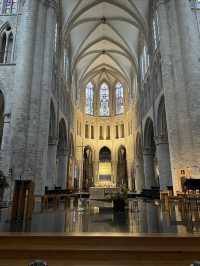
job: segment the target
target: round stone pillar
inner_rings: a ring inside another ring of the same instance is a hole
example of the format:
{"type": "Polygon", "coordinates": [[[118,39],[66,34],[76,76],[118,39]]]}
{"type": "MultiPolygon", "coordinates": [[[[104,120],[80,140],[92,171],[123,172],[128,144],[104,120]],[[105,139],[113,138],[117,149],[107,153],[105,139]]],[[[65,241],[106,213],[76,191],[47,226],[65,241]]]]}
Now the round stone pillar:
{"type": "Polygon", "coordinates": [[[141,160],[137,159],[136,161],[135,172],[135,178],[136,192],[141,193],[144,188],[145,183],[144,180],[145,182],[144,173],[143,162],[141,160]]]}
{"type": "Polygon", "coordinates": [[[172,186],[172,177],[170,160],[169,147],[167,137],[159,136],[156,140],[157,147],[158,163],[159,167],[159,171],[160,189],[162,190],[166,190],[168,186],[172,186]]]}
{"type": "MultiPolygon", "coordinates": [[[[200,117],[200,73],[200,45],[199,32],[197,26],[197,21],[195,21],[195,17],[193,12],[191,8],[191,3],[187,0],[176,0],[177,14],[181,42],[183,66],[185,86],[187,102],[187,113],[189,122],[189,129],[191,132],[190,146],[186,152],[186,159],[189,163],[188,167],[198,166],[200,163],[200,129],[199,125],[200,117]]],[[[193,172],[192,174],[194,178],[195,176],[199,179],[199,172],[197,173],[193,172]]],[[[188,142],[187,138],[185,141],[188,142]]]]}
{"type": "Polygon", "coordinates": [[[45,183],[45,185],[49,187],[50,189],[55,187],[54,186],[56,185],[57,175],[57,140],[55,139],[53,139],[49,141],[48,149],[47,160],[47,179],[45,183]]]}
{"type": "MultiPolygon", "coordinates": [[[[44,46],[43,61],[42,80],[41,84],[40,103],[40,122],[38,126],[38,140],[37,138],[38,149],[37,154],[41,156],[37,156],[37,174],[38,180],[35,189],[37,192],[37,194],[44,194],[44,186],[49,183],[49,174],[47,164],[48,166],[48,159],[49,155],[48,154],[51,149],[53,151],[49,153],[54,154],[54,164],[56,163],[56,148],[58,147],[53,147],[54,143],[51,148],[48,141],[49,130],[50,110],[50,99],[52,91],[53,86],[52,82],[53,64],[53,59],[55,51],[54,50],[55,35],[56,15],[56,8],[46,2],[46,14],[45,33],[43,37],[45,42],[44,46]]],[[[52,169],[56,169],[55,164],[52,169]]],[[[52,184],[52,180],[50,183],[52,184]]],[[[56,136],[56,131],[55,136],[56,136]]]]}
{"type": "Polygon", "coordinates": [[[17,54],[15,80],[15,88],[13,93],[14,97],[13,107],[11,119],[11,124],[12,130],[11,134],[12,150],[12,165],[14,177],[23,176],[24,172],[24,164],[26,157],[26,145],[28,132],[29,118],[29,104],[31,93],[34,51],[35,43],[38,8],[38,0],[26,0],[23,7],[22,12],[17,39],[17,54]]]}
{"type": "Polygon", "coordinates": [[[156,186],[155,174],[154,159],[154,152],[149,149],[145,149],[144,151],[143,158],[144,162],[144,166],[145,184],[145,189],[151,189],[152,186],[156,186]]]}
{"type": "Polygon", "coordinates": [[[67,152],[65,151],[61,152],[63,153],[58,153],[57,158],[57,186],[62,187],[60,188],[66,189],[67,177],[67,152]]]}

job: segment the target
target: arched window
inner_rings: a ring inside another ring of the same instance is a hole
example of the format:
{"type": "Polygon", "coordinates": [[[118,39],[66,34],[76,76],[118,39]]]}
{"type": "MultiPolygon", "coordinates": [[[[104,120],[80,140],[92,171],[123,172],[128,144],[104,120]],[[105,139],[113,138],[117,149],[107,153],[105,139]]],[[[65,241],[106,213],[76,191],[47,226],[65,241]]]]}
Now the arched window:
{"type": "Polygon", "coordinates": [[[55,28],[54,42],[54,50],[56,53],[57,49],[58,35],[58,23],[56,23],[55,28]]]}
{"type": "Polygon", "coordinates": [[[13,34],[11,30],[11,26],[10,28],[9,24],[1,34],[0,39],[0,63],[4,64],[8,63],[8,64],[12,62],[12,58],[13,44],[13,38],[14,40],[13,34]]]}
{"type": "Polygon", "coordinates": [[[3,5],[2,9],[3,13],[8,15],[12,14],[16,14],[17,12],[17,4],[18,0],[5,0],[3,1],[3,5]]]}
{"type": "Polygon", "coordinates": [[[102,83],[101,87],[100,88],[100,115],[103,116],[109,116],[110,113],[109,108],[109,88],[107,84],[106,83],[102,83]]]}
{"type": "Polygon", "coordinates": [[[154,49],[156,50],[158,48],[160,40],[159,27],[158,13],[156,12],[155,12],[153,20],[153,33],[154,49]]]}
{"type": "Polygon", "coordinates": [[[11,32],[8,38],[7,50],[6,63],[11,63],[12,59],[12,55],[13,43],[13,36],[12,32],[11,32]]]}
{"type": "Polygon", "coordinates": [[[89,82],[87,86],[86,87],[86,111],[85,109],[86,114],[93,115],[93,108],[94,92],[94,87],[92,83],[93,82],[89,82]]]}
{"type": "Polygon", "coordinates": [[[122,85],[119,81],[116,85],[115,91],[116,97],[116,114],[122,114],[124,111],[124,90],[122,85]]]}
{"type": "Polygon", "coordinates": [[[199,9],[200,7],[200,0],[188,0],[191,2],[191,6],[192,8],[196,8],[199,9]]]}
{"type": "Polygon", "coordinates": [[[148,50],[146,46],[147,45],[144,45],[143,52],[142,52],[140,61],[141,75],[142,80],[144,80],[146,72],[147,72],[149,65],[149,57],[148,50]]]}
{"type": "Polygon", "coordinates": [[[5,56],[6,50],[6,41],[7,37],[6,36],[6,32],[3,32],[1,39],[1,46],[0,59],[0,63],[4,63],[5,56]]]}

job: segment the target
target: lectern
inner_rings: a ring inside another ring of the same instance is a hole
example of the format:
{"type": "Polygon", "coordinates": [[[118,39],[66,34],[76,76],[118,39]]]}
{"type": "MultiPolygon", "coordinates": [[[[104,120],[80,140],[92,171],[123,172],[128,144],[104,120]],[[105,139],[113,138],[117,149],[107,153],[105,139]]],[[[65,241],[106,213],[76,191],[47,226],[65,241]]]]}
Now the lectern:
{"type": "Polygon", "coordinates": [[[32,213],[34,205],[34,185],[33,181],[29,180],[16,180],[15,182],[13,198],[12,216],[12,220],[18,220],[31,219],[32,217],[32,213]]]}

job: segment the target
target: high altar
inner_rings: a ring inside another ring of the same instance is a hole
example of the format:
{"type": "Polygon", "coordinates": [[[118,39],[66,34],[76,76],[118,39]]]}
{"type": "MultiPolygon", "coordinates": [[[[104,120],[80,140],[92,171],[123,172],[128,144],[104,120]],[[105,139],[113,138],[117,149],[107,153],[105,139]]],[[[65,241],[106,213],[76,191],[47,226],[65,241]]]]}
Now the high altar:
{"type": "Polygon", "coordinates": [[[91,187],[89,193],[90,191],[90,199],[99,200],[103,200],[107,198],[112,194],[120,191],[120,189],[116,187],[115,183],[113,182],[112,169],[111,162],[100,162],[99,164],[99,168],[97,180],[95,184],[95,187],[91,187]]]}

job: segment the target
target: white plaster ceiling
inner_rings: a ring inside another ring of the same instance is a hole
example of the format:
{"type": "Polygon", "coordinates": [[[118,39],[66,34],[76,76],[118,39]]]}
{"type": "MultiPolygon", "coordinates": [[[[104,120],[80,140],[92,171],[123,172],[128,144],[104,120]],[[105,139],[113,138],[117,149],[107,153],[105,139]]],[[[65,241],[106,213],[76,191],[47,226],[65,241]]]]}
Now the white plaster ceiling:
{"type": "Polygon", "coordinates": [[[79,84],[85,80],[96,75],[101,75],[101,73],[108,77],[122,78],[131,86],[132,77],[138,68],[138,57],[137,53],[138,49],[138,42],[139,32],[142,31],[145,37],[148,33],[147,22],[147,17],[149,5],[149,0],[63,0],[63,16],[64,22],[63,35],[65,40],[70,46],[70,51],[72,66],[71,70],[73,75],[75,72],[78,79],[79,84]]]}

